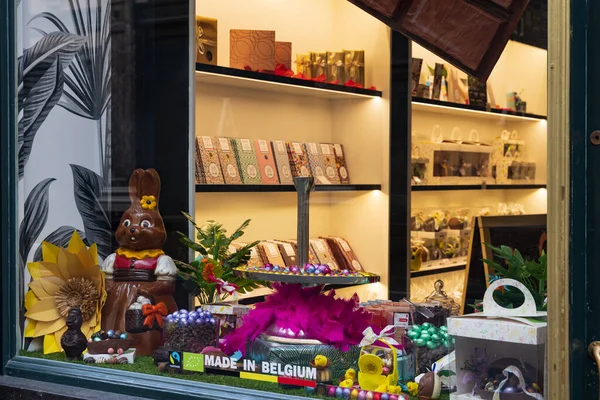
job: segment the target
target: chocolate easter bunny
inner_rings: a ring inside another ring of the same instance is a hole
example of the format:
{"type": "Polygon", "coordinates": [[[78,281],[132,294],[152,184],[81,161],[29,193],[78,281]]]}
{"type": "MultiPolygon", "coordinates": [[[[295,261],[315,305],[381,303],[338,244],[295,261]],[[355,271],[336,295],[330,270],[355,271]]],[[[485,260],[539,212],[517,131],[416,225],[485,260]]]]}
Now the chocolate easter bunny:
{"type": "MultiPolygon", "coordinates": [[[[164,302],[169,312],[176,311],[177,307],[173,297],[177,269],[172,259],[163,252],[162,247],[166,240],[166,230],[159,209],[159,203],[161,182],[158,173],[153,169],[144,170],[136,169],[130,177],[129,186],[130,207],[124,212],[115,234],[119,247],[116,252],[108,256],[101,267],[106,277],[107,299],[102,312],[102,330],[126,330],[125,311],[141,296],[152,298],[157,303],[164,302]]],[[[150,331],[131,335],[138,355],[150,355],[152,351],[162,344],[162,336],[160,331],[150,331]]]]}
{"type": "Polygon", "coordinates": [[[120,246],[116,252],[107,257],[102,267],[107,279],[113,279],[117,281],[140,281],[171,280],[176,278],[177,270],[173,260],[163,252],[162,247],[166,240],[166,230],[158,208],[160,193],[160,179],[158,173],[153,169],[144,170],[138,169],[132,173],[129,183],[129,196],[132,204],[123,214],[120,224],[116,232],[116,237],[120,246]]]}

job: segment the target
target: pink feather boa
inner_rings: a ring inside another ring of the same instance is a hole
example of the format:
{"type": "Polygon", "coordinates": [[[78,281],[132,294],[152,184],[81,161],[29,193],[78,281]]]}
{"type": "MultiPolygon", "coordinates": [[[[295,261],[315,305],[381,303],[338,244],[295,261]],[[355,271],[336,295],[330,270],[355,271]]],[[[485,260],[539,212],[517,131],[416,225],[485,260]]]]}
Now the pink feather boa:
{"type": "Polygon", "coordinates": [[[357,293],[349,300],[334,298],[336,291],[332,290],[328,293],[321,293],[321,286],[305,288],[298,284],[273,284],[274,292],[266,298],[264,302],[260,303],[244,317],[244,322],[242,326],[224,338],[223,348],[227,354],[232,354],[237,351],[245,352],[247,342],[255,340],[261,334],[273,326],[284,329],[289,329],[294,332],[305,332],[304,338],[315,339],[345,351],[351,346],[359,344],[363,337],[362,331],[369,325],[370,313],[358,307],[359,301],[357,293]]]}

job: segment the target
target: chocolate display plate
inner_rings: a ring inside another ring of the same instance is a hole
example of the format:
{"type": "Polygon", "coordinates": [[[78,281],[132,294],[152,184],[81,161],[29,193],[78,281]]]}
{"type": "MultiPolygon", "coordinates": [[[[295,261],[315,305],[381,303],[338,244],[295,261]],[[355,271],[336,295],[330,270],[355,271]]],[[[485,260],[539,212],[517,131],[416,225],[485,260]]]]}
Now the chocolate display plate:
{"type": "Polygon", "coordinates": [[[380,281],[379,275],[363,272],[357,276],[338,276],[306,275],[279,274],[270,272],[254,270],[248,270],[244,268],[237,268],[233,270],[235,275],[246,279],[287,283],[294,283],[306,285],[324,285],[328,284],[335,285],[358,285],[362,284],[375,283],[380,281]]]}

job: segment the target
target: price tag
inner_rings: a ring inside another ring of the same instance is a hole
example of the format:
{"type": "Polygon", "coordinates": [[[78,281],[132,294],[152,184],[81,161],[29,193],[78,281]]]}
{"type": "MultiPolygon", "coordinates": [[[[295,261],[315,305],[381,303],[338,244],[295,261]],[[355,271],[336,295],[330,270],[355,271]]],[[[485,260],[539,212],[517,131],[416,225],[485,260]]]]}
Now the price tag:
{"type": "Polygon", "coordinates": [[[403,313],[397,312],[393,314],[393,325],[397,327],[406,328],[410,327],[409,326],[409,314],[407,313],[403,313]]]}

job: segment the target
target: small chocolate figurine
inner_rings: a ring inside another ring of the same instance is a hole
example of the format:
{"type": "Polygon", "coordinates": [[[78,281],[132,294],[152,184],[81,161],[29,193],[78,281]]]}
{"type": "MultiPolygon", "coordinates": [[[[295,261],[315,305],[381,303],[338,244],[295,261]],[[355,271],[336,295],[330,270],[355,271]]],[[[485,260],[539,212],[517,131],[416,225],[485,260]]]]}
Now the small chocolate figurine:
{"type": "Polygon", "coordinates": [[[81,360],[83,351],[86,349],[87,343],[86,336],[82,333],[81,328],[83,321],[82,315],[79,308],[71,308],[66,319],[67,331],[61,336],[61,345],[65,352],[68,361],[77,360],[81,360]]]}
{"type": "Polygon", "coordinates": [[[439,399],[441,392],[441,381],[439,377],[436,373],[432,372],[428,372],[419,380],[418,395],[418,400],[424,400],[439,399]]]}

